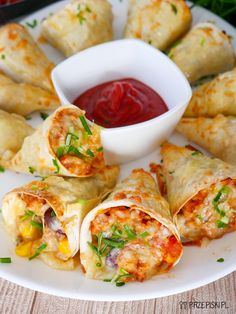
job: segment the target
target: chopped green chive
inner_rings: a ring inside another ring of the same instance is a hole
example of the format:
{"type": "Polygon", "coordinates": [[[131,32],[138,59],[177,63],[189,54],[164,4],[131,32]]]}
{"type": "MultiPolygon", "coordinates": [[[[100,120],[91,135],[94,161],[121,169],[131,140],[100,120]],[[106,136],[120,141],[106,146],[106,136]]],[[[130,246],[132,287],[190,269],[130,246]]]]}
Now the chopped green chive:
{"type": "Polygon", "coordinates": [[[103,151],[103,147],[99,147],[97,150],[98,152],[102,152],[103,151]]]}
{"type": "Polygon", "coordinates": [[[197,216],[196,214],[196,218],[198,218],[202,223],[204,219],[203,219],[202,215],[198,214],[197,216]]]}
{"type": "Polygon", "coordinates": [[[73,146],[69,146],[68,151],[68,153],[72,153],[79,157],[80,159],[84,159],[84,156],[77,148],[73,146]]]}
{"type": "Polygon", "coordinates": [[[2,58],[4,60],[6,57],[3,53],[1,56],[1,60],[2,58]]]}
{"type": "Polygon", "coordinates": [[[125,225],[124,227],[126,234],[127,232],[128,239],[132,240],[136,239],[136,234],[132,231],[128,225],[125,225]]]}
{"type": "Polygon", "coordinates": [[[54,167],[55,165],[56,171],[53,173],[58,174],[60,170],[58,163],[56,159],[54,159],[52,160],[54,167]]]}
{"type": "Polygon", "coordinates": [[[12,261],[10,257],[4,257],[0,258],[0,263],[11,263],[12,261]]]}
{"type": "Polygon", "coordinates": [[[34,216],[35,214],[33,211],[29,210],[25,210],[24,216],[23,216],[19,219],[22,221],[24,221],[29,218],[34,216]]]}
{"type": "Polygon", "coordinates": [[[108,245],[109,247],[116,248],[123,248],[124,246],[127,242],[128,241],[123,240],[117,241],[108,239],[104,239],[104,243],[108,245]]]}
{"type": "Polygon", "coordinates": [[[46,120],[48,117],[50,115],[44,112],[42,112],[41,111],[40,116],[43,120],[46,120]]]}
{"type": "Polygon", "coordinates": [[[33,174],[35,174],[33,173],[37,170],[36,169],[30,166],[29,165],[29,169],[28,167],[30,173],[33,174]]]}
{"type": "Polygon", "coordinates": [[[43,224],[33,220],[30,222],[31,226],[33,226],[33,227],[38,229],[41,230],[43,229],[43,224]]]}
{"type": "Polygon", "coordinates": [[[94,153],[89,149],[87,149],[86,154],[91,157],[95,157],[94,153]]]}
{"type": "Polygon", "coordinates": [[[200,42],[200,45],[203,46],[204,46],[205,42],[205,38],[202,38],[200,42]]]}
{"type": "Polygon", "coordinates": [[[68,133],[66,138],[66,142],[65,145],[68,146],[71,144],[72,135],[69,133],[68,133]]]}
{"type": "Polygon", "coordinates": [[[226,228],[228,225],[220,220],[217,220],[216,222],[216,226],[219,228],[226,228]]]}
{"type": "Polygon", "coordinates": [[[119,287],[126,285],[125,284],[125,282],[116,282],[116,286],[119,287]]]}
{"type": "Polygon", "coordinates": [[[90,13],[92,12],[91,8],[87,5],[86,6],[86,11],[90,13]]]}
{"type": "Polygon", "coordinates": [[[37,185],[32,185],[31,188],[33,190],[38,190],[39,189],[37,185]]]}
{"type": "Polygon", "coordinates": [[[140,236],[143,240],[144,239],[150,234],[146,231],[142,233],[141,232],[140,236]]]}
{"type": "Polygon", "coordinates": [[[52,210],[50,216],[52,217],[56,217],[56,214],[54,210],[52,210]]]}
{"type": "Polygon", "coordinates": [[[0,171],[1,173],[5,172],[5,168],[1,166],[0,167],[0,171]]]}
{"type": "Polygon", "coordinates": [[[195,151],[190,155],[195,156],[202,155],[202,153],[198,151],[195,151]]]}
{"type": "Polygon", "coordinates": [[[224,262],[224,258],[221,258],[217,259],[217,262],[221,263],[224,262]]]}
{"type": "Polygon", "coordinates": [[[171,4],[171,7],[173,12],[174,12],[175,15],[177,15],[178,11],[177,7],[175,7],[177,6],[172,3],[171,4]]]}
{"type": "Polygon", "coordinates": [[[59,160],[63,155],[64,153],[64,147],[59,147],[57,150],[56,155],[59,160]]]}
{"type": "Polygon", "coordinates": [[[45,249],[46,249],[47,245],[48,244],[44,243],[42,244],[36,249],[35,254],[30,257],[29,256],[29,260],[31,260],[35,258],[40,255],[41,252],[45,249]]]}
{"type": "Polygon", "coordinates": [[[31,28],[35,28],[38,24],[37,20],[35,19],[34,18],[33,22],[29,23],[31,22],[26,22],[26,25],[31,28]]]}
{"type": "Polygon", "coordinates": [[[84,116],[81,116],[79,117],[82,124],[85,130],[88,135],[92,135],[92,133],[90,129],[84,116]]]}

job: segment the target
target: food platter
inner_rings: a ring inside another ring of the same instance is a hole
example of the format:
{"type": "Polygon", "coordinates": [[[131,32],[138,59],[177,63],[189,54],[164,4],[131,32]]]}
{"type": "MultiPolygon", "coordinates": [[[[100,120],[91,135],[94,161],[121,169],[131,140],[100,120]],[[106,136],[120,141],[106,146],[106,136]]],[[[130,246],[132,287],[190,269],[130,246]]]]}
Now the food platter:
{"type": "MultiPolygon", "coordinates": [[[[12,264],[1,264],[0,271],[0,277],[6,279],[28,288],[47,293],[60,296],[86,300],[107,301],[121,301],[147,299],[161,297],[186,291],[204,285],[220,278],[228,274],[236,269],[236,252],[234,248],[236,237],[235,233],[229,234],[218,240],[211,241],[206,247],[185,247],[183,257],[178,265],[167,274],[155,277],[142,283],[130,283],[123,287],[118,288],[107,283],[88,279],[83,276],[79,269],[70,272],[53,270],[47,267],[40,260],[35,260],[30,262],[15,255],[14,250],[14,246],[1,223],[0,233],[1,241],[0,256],[12,256],[12,264]],[[224,263],[217,263],[218,258],[224,258],[224,263]]],[[[236,33],[234,28],[218,17],[204,9],[198,7],[193,9],[193,24],[200,22],[212,21],[234,38],[232,42],[236,51],[236,33]]],[[[5,171],[7,172],[1,174],[0,197],[12,189],[33,180],[31,176],[5,171]]],[[[114,0],[109,2],[113,4],[114,22],[114,31],[116,39],[121,38],[127,14],[127,1],[120,1],[114,0]]],[[[152,162],[160,162],[159,149],[151,154],[141,159],[122,165],[121,170],[120,180],[124,178],[135,168],[143,168],[149,171],[149,164],[152,162]]],[[[21,21],[22,24],[31,23],[35,20],[39,23],[42,19],[46,17],[52,12],[63,6],[68,1],[61,1],[29,16],[25,19],[21,21]]],[[[41,46],[49,58],[57,64],[64,59],[60,53],[49,45],[43,44],[41,46]]],[[[179,145],[185,145],[188,141],[178,134],[171,135],[170,141],[179,145]]],[[[29,122],[36,126],[42,121],[39,114],[35,113],[29,122]]],[[[39,36],[40,25],[29,30],[36,40],[39,36]]]]}

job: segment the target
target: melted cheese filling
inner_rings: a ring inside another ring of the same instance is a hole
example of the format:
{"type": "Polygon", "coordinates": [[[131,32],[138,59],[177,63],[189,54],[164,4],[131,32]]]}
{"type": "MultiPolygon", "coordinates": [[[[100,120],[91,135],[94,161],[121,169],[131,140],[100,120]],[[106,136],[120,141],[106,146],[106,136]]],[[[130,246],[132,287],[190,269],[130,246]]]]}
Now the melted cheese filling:
{"type": "Polygon", "coordinates": [[[104,166],[103,153],[101,150],[100,136],[97,128],[90,128],[92,135],[89,135],[86,131],[80,120],[78,112],[73,109],[66,109],[68,110],[59,111],[53,121],[53,128],[50,129],[49,136],[49,143],[55,155],[56,155],[60,162],[67,170],[76,175],[91,175],[95,173],[104,166]]]}
{"type": "Polygon", "coordinates": [[[203,238],[214,239],[222,237],[226,233],[236,230],[236,180],[228,179],[213,185],[209,188],[201,191],[196,195],[182,208],[177,217],[177,226],[184,241],[187,242],[195,242],[198,244],[203,238]]]}
{"type": "Polygon", "coordinates": [[[107,273],[115,275],[121,270],[127,274],[122,277],[122,281],[142,281],[155,275],[169,270],[173,265],[182,252],[182,247],[173,234],[163,225],[148,215],[136,209],[132,209],[124,207],[115,207],[109,209],[95,217],[90,226],[90,228],[93,240],[92,244],[102,252],[107,241],[114,241],[118,247],[111,247],[114,243],[107,247],[102,255],[100,262],[94,266],[98,268],[98,272],[103,272],[105,278],[98,279],[106,279],[107,273]],[[119,243],[123,243],[123,245],[119,247],[119,243]]]}
{"type": "Polygon", "coordinates": [[[67,260],[71,254],[67,237],[63,230],[63,227],[57,218],[54,212],[45,200],[26,194],[17,195],[17,206],[20,201],[21,205],[16,212],[17,216],[16,223],[18,234],[16,252],[17,255],[25,257],[33,256],[40,245],[44,243],[47,245],[43,252],[49,252],[54,253],[55,257],[63,260],[67,260]]]}

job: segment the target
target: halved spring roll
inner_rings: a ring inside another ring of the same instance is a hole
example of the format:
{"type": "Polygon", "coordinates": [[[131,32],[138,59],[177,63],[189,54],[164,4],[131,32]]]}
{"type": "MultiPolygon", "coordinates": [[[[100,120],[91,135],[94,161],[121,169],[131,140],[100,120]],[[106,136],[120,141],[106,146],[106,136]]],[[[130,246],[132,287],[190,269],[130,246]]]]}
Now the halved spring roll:
{"type": "Polygon", "coordinates": [[[218,114],[231,115],[236,115],[236,67],[233,70],[219,75],[211,81],[204,84],[200,86],[194,90],[192,98],[183,116],[190,117],[196,117],[200,116],[213,117],[218,114]]]}
{"type": "Polygon", "coordinates": [[[51,80],[51,71],[54,66],[52,62],[50,62],[46,56],[33,39],[25,27],[19,24],[13,23],[4,25],[0,29],[0,70],[17,82],[22,82],[38,86],[49,91],[54,92],[54,89],[51,80]]]}
{"type": "Polygon", "coordinates": [[[64,55],[68,57],[84,49],[107,41],[112,40],[112,11],[110,3],[106,0],[75,0],[67,4],[64,8],[45,19],[42,24],[42,34],[44,38],[55,47],[59,49],[64,55]]]}
{"type": "Polygon", "coordinates": [[[44,110],[54,110],[60,105],[59,100],[57,96],[39,87],[34,86],[30,84],[22,83],[17,83],[12,80],[8,77],[0,73],[0,108],[8,112],[15,113],[25,116],[35,111],[44,110]]]}
{"type": "Polygon", "coordinates": [[[167,186],[167,196],[173,217],[182,238],[184,242],[195,244],[200,244],[204,238],[212,240],[221,237],[227,233],[236,230],[236,167],[228,164],[219,159],[207,157],[199,152],[185,147],[180,147],[167,143],[161,147],[161,153],[163,160],[163,170],[167,186]]]}
{"type": "Polygon", "coordinates": [[[233,48],[230,40],[228,36],[215,25],[211,23],[201,23],[192,28],[183,39],[170,50],[169,57],[175,62],[185,75],[189,82],[193,83],[199,79],[206,76],[218,74],[232,69],[235,64],[235,60],[233,48]]]}
{"type": "Polygon", "coordinates": [[[23,117],[16,114],[11,114],[4,111],[0,109],[0,165],[2,166],[8,161],[12,159],[13,157],[21,147],[25,138],[33,133],[34,129],[29,125],[28,125],[23,117]]]}
{"type": "Polygon", "coordinates": [[[64,176],[81,177],[91,176],[97,173],[100,169],[104,167],[104,162],[103,151],[100,140],[100,128],[95,125],[89,126],[84,117],[84,112],[79,109],[74,105],[59,107],[51,116],[47,118],[37,130],[30,136],[26,138],[21,148],[11,161],[4,165],[9,169],[20,172],[30,173],[34,172],[42,176],[47,176],[55,174],[64,176]]]}
{"type": "Polygon", "coordinates": [[[177,40],[178,38],[186,33],[190,27],[192,19],[191,12],[184,0],[129,0],[129,8],[128,19],[125,30],[125,37],[141,39],[161,50],[165,50],[177,40]]]}
{"type": "Polygon", "coordinates": [[[212,154],[217,157],[231,164],[236,164],[236,118],[231,116],[226,117],[222,115],[219,115],[214,118],[207,118],[203,117],[195,118],[183,118],[177,126],[177,130],[191,141],[192,141],[206,149],[212,154]]]}
{"type": "Polygon", "coordinates": [[[171,219],[168,203],[157,191],[157,187],[155,182],[151,175],[142,169],[138,169],[133,171],[129,177],[117,186],[110,196],[106,200],[91,211],[84,219],[81,229],[80,254],[81,262],[84,268],[86,276],[90,278],[114,282],[118,285],[122,285],[128,281],[143,281],[153,276],[167,271],[177,264],[182,254],[182,246],[177,229],[171,219]]]}
{"type": "Polygon", "coordinates": [[[105,168],[94,177],[86,178],[65,178],[53,176],[48,178],[43,181],[35,181],[9,192],[3,199],[2,214],[8,231],[16,242],[16,254],[22,257],[28,257],[30,260],[38,256],[49,266],[54,268],[68,270],[74,269],[78,263],[79,237],[80,227],[83,219],[86,213],[102,201],[115,185],[119,172],[119,168],[115,166],[105,168]]]}

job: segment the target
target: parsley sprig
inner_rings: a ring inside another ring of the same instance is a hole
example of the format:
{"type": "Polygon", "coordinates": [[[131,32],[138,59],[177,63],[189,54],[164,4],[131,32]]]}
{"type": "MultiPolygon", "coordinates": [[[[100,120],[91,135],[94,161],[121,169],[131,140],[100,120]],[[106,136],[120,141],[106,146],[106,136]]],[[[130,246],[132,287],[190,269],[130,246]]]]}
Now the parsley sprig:
{"type": "Polygon", "coordinates": [[[228,186],[223,186],[218,192],[214,199],[213,198],[212,204],[216,212],[220,215],[220,219],[216,221],[216,226],[219,228],[224,228],[228,226],[229,220],[229,219],[226,215],[225,211],[221,210],[219,207],[220,203],[223,203],[227,198],[231,190],[228,186]]]}

